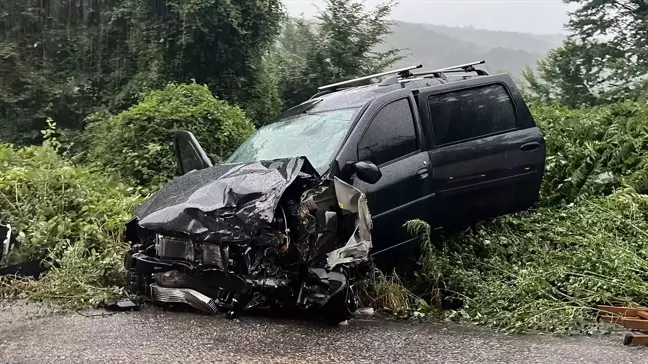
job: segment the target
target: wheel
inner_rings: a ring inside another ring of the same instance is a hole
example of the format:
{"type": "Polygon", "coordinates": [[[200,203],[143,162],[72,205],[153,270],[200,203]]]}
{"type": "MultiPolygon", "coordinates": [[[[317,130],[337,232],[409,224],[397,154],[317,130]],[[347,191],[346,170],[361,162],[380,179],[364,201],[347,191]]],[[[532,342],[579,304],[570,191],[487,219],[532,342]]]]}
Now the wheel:
{"type": "Polygon", "coordinates": [[[347,288],[345,291],[331,298],[323,308],[323,318],[326,323],[332,326],[336,326],[345,321],[350,319],[357,308],[357,300],[351,289],[347,288]]]}

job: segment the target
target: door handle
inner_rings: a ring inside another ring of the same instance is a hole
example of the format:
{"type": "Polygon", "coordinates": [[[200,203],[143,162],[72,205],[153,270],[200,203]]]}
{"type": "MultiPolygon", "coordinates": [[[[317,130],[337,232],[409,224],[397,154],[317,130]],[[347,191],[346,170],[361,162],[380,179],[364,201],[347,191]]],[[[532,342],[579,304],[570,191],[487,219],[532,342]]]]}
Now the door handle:
{"type": "Polygon", "coordinates": [[[417,173],[416,173],[419,179],[426,179],[429,175],[429,169],[430,168],[426,167],[418,170],[417,173]]]}
{"type": "Polygon", "coordinates": [[[540,143],[536,142],[528,142],[530,143],[523,144],[520,148],[520,150],[525,151],[532,151],[537,149],[540,147],[540,143]]]}

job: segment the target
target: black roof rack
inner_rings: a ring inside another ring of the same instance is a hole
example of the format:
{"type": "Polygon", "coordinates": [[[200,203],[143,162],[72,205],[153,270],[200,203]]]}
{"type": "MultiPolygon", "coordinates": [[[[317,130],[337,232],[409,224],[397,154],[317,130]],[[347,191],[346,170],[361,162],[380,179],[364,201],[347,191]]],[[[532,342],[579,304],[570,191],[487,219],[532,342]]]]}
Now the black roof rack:
{"type": "Polygon", "coordinates": [[[412,75],[410,71],[414,69],[418,69],[423,67],[422,63],[417,65],[407,67],[395,70],[383,72],[349,80],[340,82],[318,87],[319,92],[327,90],[337,89],[341,86],[343,86],[362,81],[368,80],[379,77],[395,74],[397,74],[401,77],[408,77],[412,75]]]}
{"type": "Polygon", "coordinates": [[[486,71],[474,68],[474,66],[483,64],[486,62],[482,60],[478,61],[459,65],[447,67],[435,70],[421,72],[415,74],[411,76],[414,78],[406,79],[408,78],[398,79],[394,81],[402,84],[402,83],[417,79],[432,78],[439,78],[447,82],[449,82],[447,78],[446,73],[463,73],[474,72],[480,76],[485,76],[489,74],[486,71]]]}
{"type": "Polygon", "coordinates": [[[482,70],[477,70],[474,66],[478,65],[485,64],[485,60],[480,60],[482,61],[478,61],[459,65],[447,67],[435,70],[421,72],[413,76],[418,76],[434,74],[438,74],[450,72],[486,72],[482,70]]]}
{"type": "Polygon", "coordinates": [[[476,68],[473,66],[484,64],[485,60],[452,66],[434,70],[413,74],[411,70],[422,68],[422,64],[384,72],[344,81],[323,86],[318,87],[318,92],[310,99],[336,91],[342,86],[346,86],[358,82],[384,76],[391,76],[381,81],[378,85],[383,86],[391,85],[408,82],[412,80],[428,78],[440,78],[447,82],[446,73],[470,72],[474,72],[481,76],[489,75],[487,72],[476,68]]]}

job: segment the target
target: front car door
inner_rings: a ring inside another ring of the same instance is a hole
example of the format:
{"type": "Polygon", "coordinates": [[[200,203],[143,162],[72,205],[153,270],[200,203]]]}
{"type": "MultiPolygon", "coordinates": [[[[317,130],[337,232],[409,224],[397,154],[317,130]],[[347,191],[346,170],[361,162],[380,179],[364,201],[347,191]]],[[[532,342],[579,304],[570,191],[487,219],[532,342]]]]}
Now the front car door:
{"type": "Polygon", "coordinates": [[[435,197],[430,207],[435,225],[448,226],[463,226],[481,220],[527,209],[538,199],[545,159],[545,143],[518,91],[508,78],[501,76],[491,76],[447,85],[424,91],[419,94],[420,106],[426,120],[429,138],[431,143],[430,160],[433,172],[433,188],[435,197]]]}
{"type": "Polygon", "coordinates": [[[191,132],[182,130],[175,132],[173,140],[174,147],[179,170],[181,175],[188,173],[194,170],[199,170],[213,166],[212,162],[195,137],[191,132]]]}
{"type": "Polygon", "coordinates": [[[416,102],[411,92],[403,90],[377,100],[367,109],[354,131],[348,145],[355,150],[355,161],[370,161],[380,168],[383,177],[375,184],[368,184],[354,177],[353,184],[367,195],[370,210],[373,220],[373,229],[374,251],[376,252],[403,241],[406,237],[404,223],[408,220],[421,217],[425,210],[425,198],[431,194],[429,161],[419,117],[416,111],[416,102]]]}

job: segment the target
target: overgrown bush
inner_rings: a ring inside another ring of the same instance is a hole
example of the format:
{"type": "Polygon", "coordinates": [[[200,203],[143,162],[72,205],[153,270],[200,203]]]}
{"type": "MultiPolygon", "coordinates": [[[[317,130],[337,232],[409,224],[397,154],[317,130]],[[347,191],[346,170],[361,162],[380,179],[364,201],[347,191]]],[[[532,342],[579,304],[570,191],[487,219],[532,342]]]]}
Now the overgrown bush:
{"type": "Polygon", "coordinates": [[[431,234],[428,224],[418,221],[409,222],[410,229],[423,237],[424,253],[421,260],[422,266],[419,277],[419,291],[428,292],[439,289],[463,299],[464,305],[459,313],[462,317],[501,329],[516,331],[535,329],[562,333],[578,329],[585,330],[592,326],[597,304],[648,305],[648,221],[648,196],[638,194],[630,187],[607,196],[593,199],[582,199],[565,208],[543,208],[538,211],[503,217],[493,222],[485,222],[464,233],[447,236],[431,234]]]}
{"type": "Polygon", "coordinates": [[[179,84],[171,83],[166,88],[148,93],[140,103],[113,117],[105,118],[90,125],[86,137],[90,142],[90,161],[95,161],[143,186],[164,184],[176,175],[177,167],[172,142],[174,132],[178,130],[187,130],[193,133],[206,151],[215,162],[220,162],[230,155],[254,130],[253,124],[248,120],[241,109],[214,98],[208,88],[194,83],[188,84],[179,84]]]}
{"type": "Polygon", "coordinates": [[[535,105],[532,109],[533,114],[547,141],[548,154],[543,187],[543,205],[547,206],[574,201],[578,196],[587,195],[602,196],[610,193],[624,181],[643,193],[648,192],[648,161],[645,156],[648,151],[648,101],[625,102],[609,105],[575,110],[556,105],[535,105]]]}
{"type": "MultiPolygon", "coordinates": [[[[10,145],[0,143],[0,220],[11,224],[14,230],[20,232],[20,247],[9,255],[7,262],[42,261],[51,269],[40,281],[22,281],[20,294],[32,298],[64,299],[71,307],[88,305],[118,294],[124,282],[123,255],[126,247],[122,242],[123,226],[143,199],[138,190],[124,184],[114,177],[75,165],[61,158],[56,151],[57,145],[54,139],[44,145],[15,149],[10,145]]],[[[14,286],[20,281],[13,281],[14,286]]]]}

